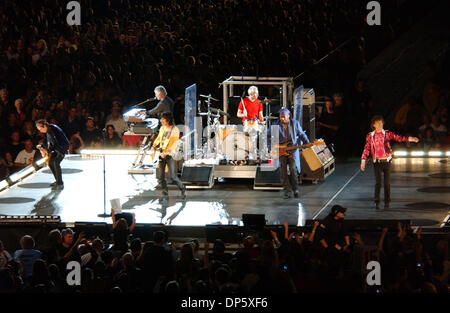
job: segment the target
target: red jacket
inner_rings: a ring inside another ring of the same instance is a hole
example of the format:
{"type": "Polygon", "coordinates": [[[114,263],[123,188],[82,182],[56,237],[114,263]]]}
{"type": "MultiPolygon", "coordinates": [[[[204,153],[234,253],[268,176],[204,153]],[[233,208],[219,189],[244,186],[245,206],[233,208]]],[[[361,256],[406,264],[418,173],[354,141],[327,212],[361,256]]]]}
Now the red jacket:
{"type": "MultiPolygon", "coordinates": [[[[409,137],[405,136],[398,135],[390,131],[388,131],[382,130],[382,131],[384,135],[384,145],[385,151],[388,156],[388,159],[391,159],[392,155],[391,156],[392,151],[389,140],[394,140],[398,142],[408,142],[409,137]]],[[[375,146],[374,139],[375,131],[371,131],[373,132],[368,133],[366,137],[366,142],[363,153],[361,159],[366,160],[369,155],[369,151],[370,152],[374,163],[376,160],[375,146]]]]}

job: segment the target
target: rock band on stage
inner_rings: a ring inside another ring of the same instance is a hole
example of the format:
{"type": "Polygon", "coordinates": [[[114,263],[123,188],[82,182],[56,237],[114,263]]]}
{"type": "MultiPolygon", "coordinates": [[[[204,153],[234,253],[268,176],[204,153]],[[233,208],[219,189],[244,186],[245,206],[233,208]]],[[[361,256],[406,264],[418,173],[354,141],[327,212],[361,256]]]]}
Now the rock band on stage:
{"type": "MultiPolygon", "coordinates": [[[[278,163],[281,169],[281,181],[284,192],[284,200],[292,197],[300,198],[298,178],[301,171],[300,153],[303,148],[309,148],[318,143],[310,141],[299,121],[292,118],[290,109],[283,107],[279,110],[279,118],[272,123],[272,127],[263,132],[264,128],[269,117],[264,118],[262,103],[258,98],[259,92],[257,86],[249,86],[248,91],[248,97],[240,100],[237,111],[237,117],[242,119],[244,134],[254,139],[250,142],[252,152],[256,146],[256,137],[261,136],[266,138],[268,152],[279,161],[278,163]],[[271,139],[275,134],[278,140],[278,145],[272,145],[271,139]],[[277,128],[278,134],[271,133],[277,128]]],[[[158,86],[154,88],[155,98],[159,101],[155,108],[145,112],[147,116],[157,116],[161,124],[157,135],[151,143],[151,153],[154,160],[157,159],[159,166],[157,173],[158,182],[164,197],[169,196],[166,178],[166,166],[170,177],[180,190],[182,199],[186,199],[186,188],[176,173],[173,155],[180,139],[180,130],[175,126],[173,117],[174,103],[163,86],[158,86]]],[[[390,169],[392,157],[392,151],[390,145],[391,140],[399,142],[418,142],[419,138],[402,136],[383,129],[384,119],[380,116],[374,116],[370,124],[373,131],[367,134],[364,149],[361,158],[361,171],[365,170],[366,161],[370,154],[373,161],[375,176],[375,184],[374,199],[377,210],[379,207],[382,175],[384,177],[384,197],[385,207],[388,208],[391,200],[390,185],[390,169]]],[[[64,158],[69,148],[69,141],[61,128],[44,120],[38,120],[35,125],[39,131],[46,134],[45,142],[38,146],[55,179],[52,185],[52,190],[60,190],[64,188],[60,163],[64,158]]],[[[249,153],[249,159],[256,158],[249,153]]]]}

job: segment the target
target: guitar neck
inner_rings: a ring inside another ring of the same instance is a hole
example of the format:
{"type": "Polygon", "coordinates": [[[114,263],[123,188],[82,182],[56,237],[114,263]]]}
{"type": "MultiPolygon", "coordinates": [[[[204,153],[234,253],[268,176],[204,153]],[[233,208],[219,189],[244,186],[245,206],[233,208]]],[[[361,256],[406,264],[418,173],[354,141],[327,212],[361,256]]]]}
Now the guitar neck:
{"type": "Polygon", "coordinates": [[[305,147],[308,145],[306,144],[302,145],[292,146],[286,147],[285,151],[286,150],[288,151],[291,150],[300,149],[305,147]]]}

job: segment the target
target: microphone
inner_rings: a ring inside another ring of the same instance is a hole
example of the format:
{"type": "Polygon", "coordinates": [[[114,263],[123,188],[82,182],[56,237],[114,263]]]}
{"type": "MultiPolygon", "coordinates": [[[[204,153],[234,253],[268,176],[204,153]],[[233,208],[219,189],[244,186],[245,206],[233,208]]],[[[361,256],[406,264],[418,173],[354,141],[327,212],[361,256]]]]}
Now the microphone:
{"type": "Polygon", "coordinates": [[[141,102],[137,104],[132,106],[132,108],[138,107],[139,106],[143,104],[157,99],[156,97],[152,97],[154,98],[146,99],[146,100],[141,102]]]}

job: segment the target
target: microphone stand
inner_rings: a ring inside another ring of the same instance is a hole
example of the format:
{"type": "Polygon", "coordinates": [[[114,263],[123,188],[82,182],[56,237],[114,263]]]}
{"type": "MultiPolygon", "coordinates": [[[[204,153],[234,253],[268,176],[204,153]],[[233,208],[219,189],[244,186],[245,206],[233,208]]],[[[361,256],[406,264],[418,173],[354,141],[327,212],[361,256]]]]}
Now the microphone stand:
{"type": "Polygon", "coordinates": [[[156,100],[156,98],[150,98],[152,99],[148,99],[141,102],[137,104],[132,106],[132,108],[134,108],[143,104],[151,101],[156,100]]]}
{"type": "Polygon", "coordinates": [[[104,201],[104,210],[103,214],[99,214],[96,216],[106,218],[111,216],[111,214],[107,214],[106,211],[106,176],[105,159],[105,154],[103,154],[103,177],[104,201]]]}

